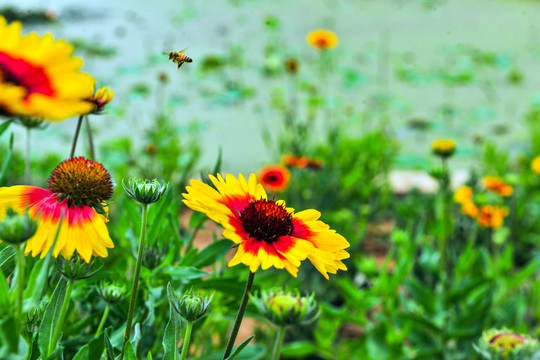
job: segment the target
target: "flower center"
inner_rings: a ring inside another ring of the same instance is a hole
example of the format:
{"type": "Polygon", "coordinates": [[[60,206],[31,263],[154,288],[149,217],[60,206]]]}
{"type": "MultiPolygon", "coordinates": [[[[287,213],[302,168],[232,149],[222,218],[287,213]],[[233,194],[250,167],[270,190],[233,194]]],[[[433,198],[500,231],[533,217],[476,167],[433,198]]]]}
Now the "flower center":
{"type": "Polygon", "coordinates": [[[48,187],[51,192],[56,193],[60,195],[61,200],[68,199],[69,207],[73,204],[78,207],[83,205],[91,207],[100,206],[103,201],[110,199],[113,193],[113,185],[110,174],[101,164],[82,157],[67,159],[59,165],[52,173],[48,181],[48,187]]]}
{"type": "Polygon", "coordinates": [[[293,228],[292,215],[282,206],[271,200],[260,199],[252,202],[245,208],[241,211],[239,218],[250,237],[270,243],[274,242],[281,236],[286,236],[292,234],[293,228]]]}
{"type": "Polygon", "coordinates": [[[0,77],[5,82],[13,83],[18,86],[23,86],[26,90],[26,98],[32,94],[37,93],[49,96],[53,95],[55,92],[47,75],[42,68],[22,59],[16,59],[5,53],[0,52],[0,77]]]}

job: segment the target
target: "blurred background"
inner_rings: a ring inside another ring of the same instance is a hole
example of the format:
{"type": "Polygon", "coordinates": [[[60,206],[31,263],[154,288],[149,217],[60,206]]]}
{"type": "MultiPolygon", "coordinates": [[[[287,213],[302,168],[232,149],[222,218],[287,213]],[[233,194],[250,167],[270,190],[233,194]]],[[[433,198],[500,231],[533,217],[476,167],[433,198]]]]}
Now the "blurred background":
{"type": "MultiPolygon", "coordinates": [[[[72,43],[85,62],[83,70],[98,79],[98,87],[106,86],[115,91],[115,98],[107,108],[107,113],[91,121],[99,144],[98,159],[107,156],[120,163],[126,160],[119,149],[141,147],[150,153],[164,151],[155,136],[169,135],[169,141],[184,144],[176,160],[183,166],[197,156],[200,166],[212,167],[221,148],[223,156],[222,171],[250,173],[266,163],[278,161],[283,151],[274,145],[288,129],[284,127],[281,103],[294,101],[297,118],[313,117],[311,138],[324,141],[330,124],[340,124],[352,138],[377,129],[398,142],[400,152],[393,160],[395,168],[428,170],[433,160],[428,151],[431,140],[441,137],[458,139],[458,150],[451,167],[468,168],[481,152],[481,144],[486,137],[507,151],[520,151],[528,131],[523,121],[532,106],[539,103],[540,36],[536,18],[540,4],[534,1],[397,0],[297,1],[212,0],[208,1],[43,1],[2,1],[0,12],[10,20],[22,19],[25,32],[51,33],[72,43]],[[340,43],[323,57],[305,41],[306,33],[319,28],[335,31],[340,43]],[[178,70],[165,53],[186,49],[185,54],[195,60],[178,70]],[[285,65],[290,58],[298,62],[297,74],[288,74],[285,65]],[[155,134],[164,128],[167,134],[155,134]]],[[[44,156],[46,152],[67,153],[76,122],[68,120],[33,135],[39,143],[56,145],[32,156],[44,156]]]]}

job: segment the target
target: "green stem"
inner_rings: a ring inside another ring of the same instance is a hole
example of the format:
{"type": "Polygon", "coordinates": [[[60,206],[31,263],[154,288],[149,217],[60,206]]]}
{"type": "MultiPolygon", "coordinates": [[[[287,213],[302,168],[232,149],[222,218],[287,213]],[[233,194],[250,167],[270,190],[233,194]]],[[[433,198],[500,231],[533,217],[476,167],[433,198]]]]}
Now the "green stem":
{"type": "Polygon", "coordinates": [[[189,351],[189,348],[191,337],[193,326],[194,321],[188,321],[187,324],[186,329],[183,346],[182,347],[182,351],[180,356],[180,360],[185,360],[189,351]]]}
{"type": "Polygon", "coordinates": [[[68,282],[66,291],[62,307],[59,316],[58,320],[53,336],[53,338],[49,345],[48,354],[51,354],[54,350],[56,348],[58,339],[63,328],[65,318],[69,305],[71,295],[74,285],[74,280],[70,279],[68,282]]]}
{"type": "Polygon", "coordinates": [[[104,326],[110,310],[110,306],[108,303],[103,314],[100,322],[95,334],[95,337],[97,337],[101,332],[104,326]]]}
{"type": "Polygon", "coordinates": [[[17,324],[20,324],[22,309],[23,301],[24,285],[25,265],[24,267],[25,260],[24,256],[23,251],[19,245],[14,245],[15,250],[16,254],[17,270],[17,291],[16,310],[16,314],[17,324]]]}
{"type": "Polygon", "coordinates": [[[234,346],[235,341],[239,331],[240,327],[247,305],[249,298],[249,294],[251,290],[253,284],[255,273],[250,271],[246,284],[241,302],[235,321],[232,332],[227,345],[225,352],[223,356],[223,360],[227,359],[230,355],[234,346]]]}
{"type": "Polygon", "coordinates": [[[272,360],[279,360],[280,356],[281,349],[285,334],[286,330],[285,326],[280,326],[278,329],[278,334],[277,332],[276,337],[272,358],[272,360]]]}
{"type": "Polygon", "coordinates": [[[95,160],[95,151],[93,139],[92,131],[89,120],[88,116],[86,116],[85,119],[86,130],[88,138],[89,147],[90,153],[90,158],[93,160],[95,160]]]}
{"type": "Polygon", "coordinates": [[[31,166],[30,162],[31,142],[31,129],[30,127],[26,127],[26,138],[25,159],[25,176],[26,184],[30,184],[31,179],[30,170],[31,166]]]}
{"type": "Polygon", "coordinates": [[[138,247],[138,253],[136,266],[133,281],[131,297],[126,326],[120,358],[122,360],[124,356],[125,348],[126,344],[130,337],[131,329],[133,318],[136,302],[137,292],[143,255],[144,244],[147,222],[147,216],[148,208],[149,204],[143,204],[142,220],[141,229],[138,247]]]}
{"type": "Polygon", "coordinates": [[[78,121],[73,139],[72,144],[72,146],[70,154],[70,158],[73,158],[74,156],[80,130],[84,116],[85,115],[80,115],[78,121]]]}
{"type": "Polygon", "coordinates": [[[188,243],[185,250],[185,253],[189,252],[193,247],[193,244],[196,236],[198,232],[202,227],[206,218],[202,217],[204,218],[199,219],[189,238],[188,243]]]}

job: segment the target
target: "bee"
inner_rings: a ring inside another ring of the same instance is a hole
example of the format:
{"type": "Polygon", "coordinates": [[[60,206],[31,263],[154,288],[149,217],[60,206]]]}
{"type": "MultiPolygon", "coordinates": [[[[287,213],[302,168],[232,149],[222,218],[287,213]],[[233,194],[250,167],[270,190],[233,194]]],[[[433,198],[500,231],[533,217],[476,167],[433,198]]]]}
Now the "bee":
{"type": "MultiPolygon", "coordinates": [[[[193,62],[192,58],[189,57],[183,54],[183,52],[188,49],[187,48],[177,52],[170,52],[168,53],[169,56],[169,60],[172,60],[173,62],[178,64],[178,70],[185,62],[189,63],[193,62]]],[[[167,53],[163,53],[166,54],[167,54],[167,53]]]]}

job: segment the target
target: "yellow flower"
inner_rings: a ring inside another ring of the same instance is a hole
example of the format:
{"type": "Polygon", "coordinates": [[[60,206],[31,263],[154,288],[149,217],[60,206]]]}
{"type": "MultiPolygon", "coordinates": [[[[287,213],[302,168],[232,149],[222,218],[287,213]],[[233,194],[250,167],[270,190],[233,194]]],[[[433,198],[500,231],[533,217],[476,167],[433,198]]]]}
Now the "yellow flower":
{"type": "Polygon", "coordinates": [[[503,197],[510,197],[513,193],[513,187],[505,182],[501,179],[497,177],[491,176],[485,176],[482,180],[483,185],[487,190],[496,194],[503,197]]]}
{"type": "Polygon", "coordinates": [[[34,32],[21,37],[22,24],[16,21],[8,25],[4,17],[0,16],[0,114],[11,116],[29,116],[54,121],[92,111],[94,105],[86,100],[91,96],[94,80],[90,75],[77,71],[82,67],[83,61],[79,58],[71,57],[74,49],[71,44],[61,40],[55,41],[50,33],[40,37],[34,32]]]}
{"type": "Polygon", "coordinates": [[[306,39],[307,43],[313,47],[318,50],[326,50],[331,49],[337,46],[339,42],[337,35],[333,32],[328,30],[318,29],[307,34],[306,39]]]}
{"type": "Polygon", "coordinates": [[[477,219],[478,224],[482,227],[489,227],[495,229],[497,229],[501,227],[504,221],[504,219],[508,214],[508,210],[505,206],[490,205],[480,206],[477,219]]]}
{"type": "Polygon", "coordinates": [[[453,197],[455,202],[459,204],[463,204],[471,201],[473,197],[473,191],[471,187],[467,186],[462,186],[456,190],[453,197]]]}
{"type": "Polygon", "coordinates": [[[434,154],[444,158],[447,157],[451,156],[455,151],[455,142],[454,140],[446,139],[437,139],[431,143],[431,147],[434,154]]]}
{"type": "Polygon", "coordinates": [[[531,168],[535,173],[540,174],[540,156],[536,156],[531,163],[531,168]]]}
{"type": "Polygon", "coordinates": [[[104,87],[97,90],[94,95],[87,99],[89,101],[94,104],[94,108],[92,112],[92,113],[96,114],[102,112],[106,104],[107,104],[113,99],[114,95],[114,91],[110,90],[109,92],[108,87],[104,87]]]}
{"type": "Polygon", "coordinates": [[[8,208],[12,208],[19,213],[24,213],[27,208],[30,217],[37,220],[37,231],[26,243],[25,252],[27,256],[31,252],[34,257],[40,254],[42,259],[53,245],[58,227],[60,226],[60,232],[53,249],[52,254],[56,257],[60,254],[68,260],[76,250],[81,258],[88,263],[92,256],[108,257],[107,248],[114,247],[105,224],[108,220],[105,215],[108,209],[102,204],[111,197],[113,192],[113,186],[111,178],[107,171],[101,164],[80,157],[69,159],[61,163],[52,173],[48,183],[48,189],[23,185],[0,188],[0,222],[4,217],[8,208]]]}
{"type": "Polygon", "coordinates": [[[229,174],[224,178],[219,173],[217,177],[209,176],[215,188],[197,180],[191,180],[191,186],[186,187],[187,193],[183,194],[185,204],[193,210],[202,212],[225,228],[223,235],[238,245],[237,251],[229,266],[233,266],[242,263],[249,266],[251,272],[256,272],[258,268],[267,269],[273,266],[278,269],[285,269],[296,278],[300,263],[307,258],[324,277],[328,279],[328,273],[335,273],[339,270],[347,270],[341,260],[348,258],[349,254],[344,250],[350,246],[347,241],[319,219],[321,214],[315,210],[307,210],[295,213],[294,209],[286,207],[284,201],[269,200],[263,187],[258,181],[254,173],[250,175],[248,181],[240,174],[238,179],[229,174]]]}

